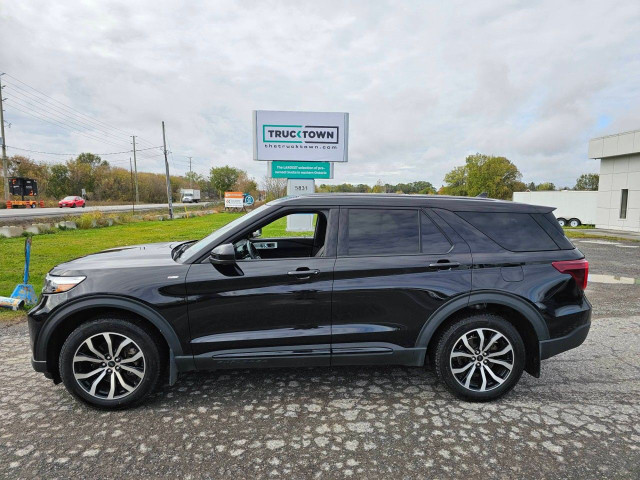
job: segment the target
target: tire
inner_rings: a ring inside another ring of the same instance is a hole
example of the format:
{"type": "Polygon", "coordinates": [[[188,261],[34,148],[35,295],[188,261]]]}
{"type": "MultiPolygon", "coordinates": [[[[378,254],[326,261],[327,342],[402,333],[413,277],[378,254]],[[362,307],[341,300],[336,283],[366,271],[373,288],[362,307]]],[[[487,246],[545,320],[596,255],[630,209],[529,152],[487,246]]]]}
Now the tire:
{"type": "Polygon", "coordinates": [[[36,208],[36,204],[30,204],[30,208],[36,208]]]}
{"type": "Polygon", "coordinates": [[[82,208],[85,208],[86,204],[82,204],[82,208]]]}
{"type": "Polygon", "coordinates": [[[59,208],[63,208],[63,206],[61,205],[59,205],[59,208]]]}
{"type": "Polygon", "coordinates": [[[559,224],[561,227],[565,227],[567,224],[567,220],[563,218],[558,218],[557,220],[559,224]]]}
{"type": "Polygon", "coordinates": [[[72,203],[70,207],[72,208],[76,208],[76,204],[74,203],[73,205],[72,203]]]}
{"type": "Polygon", "coordinates": [[[478,314],[459,320],[443,332],[437,340],[432,360],[437,376],[455,396],[468,401],[489,401],[499,398],[511,390],[519,381],[525,365],[525,350],[523,341],[516,329],[502,317],[492,314],[478,314]],[[478,348],[480,341],[479,329],[484,337],[484,346],[488,355],[482,355],[482,349],[478,348]],[[470,352],[462,337],[467,339],[467,344],[474,350],[470,352]],[[496,334],[501,335],[492,343],[496,334]],[[498,355],[506,349],[507,353],[498,355]],[[481,352],[474,359],[476,352],[481,352]],[[478,357],[484,360],[477,361],[478,357]]]}
{"type": "Polygon", "coordinates": [[[581,224],[580,220],[576,218],[573,218],[569,220],[569,226],[575,228],[575,227],[579,227],[581,224]]]}
{"type": "Polygon", "coordinates": [[[78,399],[91,406],[103,409],[121,409],[131,407],[142,402],[157,387],[162,369],[159,341],[134,322],[119,317],[103,317],[82,324],[68,336],[61,349],[59,360],[60,376],[67,390],[78,399]],[[112,351],[109,355],[107,336],[110,340],[112,351]]]}

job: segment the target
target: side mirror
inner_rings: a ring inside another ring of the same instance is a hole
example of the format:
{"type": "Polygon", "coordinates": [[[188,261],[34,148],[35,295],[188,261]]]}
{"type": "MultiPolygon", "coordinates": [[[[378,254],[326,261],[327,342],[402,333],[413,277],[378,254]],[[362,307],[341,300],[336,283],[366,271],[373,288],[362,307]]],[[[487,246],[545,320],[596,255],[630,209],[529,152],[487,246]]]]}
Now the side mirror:
{"type": "Polygon", "coordinates": [[[209,256],[209,262],[214,265],[231,265],[236,263],[235,250],[233,244],[229,243],[227,244],[223,244],[218,246],[212,250],[209,256]]]}
{"type": "Polygon", "coordinates": [[[251,233],[251,238],[258,238],[262,236],[262,230],[261,228],[251,233]]]}

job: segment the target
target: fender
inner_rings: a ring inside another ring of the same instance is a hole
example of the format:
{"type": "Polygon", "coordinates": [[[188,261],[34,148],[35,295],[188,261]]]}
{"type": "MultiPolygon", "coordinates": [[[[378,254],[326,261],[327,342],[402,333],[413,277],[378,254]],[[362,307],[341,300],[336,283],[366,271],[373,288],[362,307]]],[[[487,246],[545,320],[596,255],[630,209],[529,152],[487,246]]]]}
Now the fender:
{"type": "Polygon", "coordinates": [[[83,297],[66,305],[49,318],[38,336],[38,341],[35,350],[35,358],[42,359],[47,359],[46,350],[50,339],[59,325],[71,315],[86,309],[101,307],[107,308],[111,307],[125,310],[143,317],[157,327],[169,345],[171,360],[176,356],[183,356],[183,351],[179,339],[173,328],[166,319],[154,310],[138,300],[122,297],[104,295],[100,296],[83,297]]]}
{"type": "Polygon", "coordinates": [[[530,303],[520,297],[508,293],[488,290],[482,290],[469,293],[455,298],[444,304],[431,315],[422,328],[417,338],[415,346],[418,347],[426,348],[433,335],[440,325],[454,313],[466,307],[473,305],[487,303],[505,305],[521,313],[530,323],[540,341],[549,339],[549,334],[548,329],[540,312],[530,303]]]}

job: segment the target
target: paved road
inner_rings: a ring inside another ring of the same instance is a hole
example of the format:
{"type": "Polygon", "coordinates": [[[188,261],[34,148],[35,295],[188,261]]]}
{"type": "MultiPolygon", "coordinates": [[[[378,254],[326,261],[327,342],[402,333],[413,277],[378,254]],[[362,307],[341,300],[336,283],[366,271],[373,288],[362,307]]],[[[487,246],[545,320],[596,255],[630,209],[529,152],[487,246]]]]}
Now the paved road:
{"type": "MultiPolygon", "coordinates": [[[[132,207],[130,204],[128,205],[88,206],[84,208],[41,208],[29,209],[25,208],[7,209],[0,209],[0,221],[14,219],[22,220],[42,217],[68,215],[79,215],[83,213],[94,211],[112,212],[127,211],[131,211],[132,207]]],[[[167,204],[142,204],[135,207],[136,211],[160,209],[168,209],[167,204]]],[[[174,203],[174,208],[190,206],[194,204],[174,203]]]]}
{"type": "MultiPolygon", "coordinates": [[[[525,376],[511,394],[495,403],[477,404],[458,401],[449,395],[431,373],[419,368],[385,367],[248,371],[183,375],[174,387],[164,386],[148,403],[135,410],[114,413],[94,411],[75,402],[61,386],[55,386],[30,370],[26,325],[22,322],[0,328],[0,478],[141,477],[208,478],[376,478],[392,476],[398,478],[640,478],[640,308],[640,285],[591,284],[587,292],[594,305],[595,317],[591,333],[583,346],[544,362],[542,379],[525,376]]],[[[592,262],[592,271],[602,274],[640,276],[639,250],[612,245],[576,242],[592,262]]]]}

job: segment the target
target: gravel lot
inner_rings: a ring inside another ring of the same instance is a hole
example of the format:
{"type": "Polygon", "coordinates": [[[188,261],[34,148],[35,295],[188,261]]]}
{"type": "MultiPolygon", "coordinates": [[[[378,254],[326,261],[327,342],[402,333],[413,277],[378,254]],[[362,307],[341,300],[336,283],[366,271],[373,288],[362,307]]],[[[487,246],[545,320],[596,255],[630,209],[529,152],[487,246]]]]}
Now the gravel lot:
{"type": "MultiPolygon", "coordinates": [[[[217,478],[280,477],[307,478],[379,478],[391,474],[398,478],[444,478],[458,476],[484,478],[640,478],[640,285],[590,283],[587,294],[594,305],[594,324],[585,345],[544,362],[541,380],[525,375],[515,390],[505,398],[490,404],[465,403],[452,398],[429,371],[397,367],[244,371],[183,375],[175,387],[165,387],[139,409],[115,413],[94,411],[75,402],[65,391],[31,370],[26,323],[0,324],[0,478],[109,478],[136,477],[217,478]]],[[[588,256],[592,273],[640,277],[640,248],[640,244],[604,244],[577,240],[576,245],[588,256]]]]}

